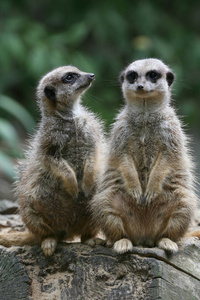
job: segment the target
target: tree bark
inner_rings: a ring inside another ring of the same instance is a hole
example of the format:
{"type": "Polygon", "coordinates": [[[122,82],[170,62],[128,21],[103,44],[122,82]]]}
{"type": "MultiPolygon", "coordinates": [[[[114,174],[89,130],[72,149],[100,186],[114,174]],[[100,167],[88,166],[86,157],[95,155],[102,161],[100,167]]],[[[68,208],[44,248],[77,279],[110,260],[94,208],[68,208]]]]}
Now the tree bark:
{"type": "Polygon", "coordinates": [[[14,247],[10,248],[0,247],[0,300],[7,300],[38,299],[42,300],[61,299],[79,300],[89,299],[96,300],[107,299],[111,300],[122,299],[162,299],[185,300],[200,299],[200,241],[194,238],[185,238],[180,246],[179,252],[170,256],[163,250],[156,248],[143,248],[135,247],[132,252],[121,255],[117,254],[111,249],[100,246],[91,247],[78,243],[65,243],[59,244],[53,257],[46,257],[39,246],[29,247],[14,247]]]}

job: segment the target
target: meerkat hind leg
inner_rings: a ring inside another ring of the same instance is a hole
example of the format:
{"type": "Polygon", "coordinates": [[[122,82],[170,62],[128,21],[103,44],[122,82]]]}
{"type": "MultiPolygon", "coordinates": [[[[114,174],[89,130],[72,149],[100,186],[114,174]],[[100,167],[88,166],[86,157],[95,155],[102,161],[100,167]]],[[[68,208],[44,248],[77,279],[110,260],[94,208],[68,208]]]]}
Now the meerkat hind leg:
{"type": "Polygon", "coordinates": [[[132,242],[128,239],[124,238],[122,239],[121,239],[115,242],[113,246],[114,251],[118,253],[122,253],[120,254],[130,251],[132,251],[133,247],[132,242]]]}
{"type": "Polygon", "coordinates": [[[49,238],[44,239],[41,244],[41,247],[46,257],[47,256],[51,256],[55,251],[57,244],[57,239],[56,239],[52,237],[47,237],[49,238]]]}
{"type": "Polygon", "coordinates": [[[174,242],[168,238],[163,238],[159,240],[157,244],[159,248],[160,248],[164,250],[169,251],[174,253],[178,251],[178,247],[177,243],[174,242]]]}

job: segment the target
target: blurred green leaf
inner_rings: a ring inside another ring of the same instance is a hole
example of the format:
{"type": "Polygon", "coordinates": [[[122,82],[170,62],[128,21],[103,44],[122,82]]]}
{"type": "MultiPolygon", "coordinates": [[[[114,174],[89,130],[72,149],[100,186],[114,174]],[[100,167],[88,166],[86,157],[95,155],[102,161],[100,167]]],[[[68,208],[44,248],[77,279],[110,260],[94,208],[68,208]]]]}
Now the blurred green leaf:
{"type": "MultiPolygon", "coordinates": [[[[156,57],[161,59],[175,71],[176,79],[173,89],[173,104],[179,108],[179,112],[184,116],[189,125],[195,127],[200,131],[199,103],[200,87],[199,81],[200,75],[200,40],[199,36],[200,2],[187,0],[181,2],[177,0],[171,2],[158,0],[152,1],[126,1],[118,0],[114,2],[105,0],[97,2],[90,0],[86,1],[60,0],[59,4],[55,1],[20,1],[2,0],[0,4],[1,19],[0,52],[0,64],[1,68],[0,93],[9,96],[0,96],[0,117],[9,122],[9,117],[13,116],[22,123],[26,131],[31,132],[35,125],[31,115],[38,116],[34,99],[35,90],[38,81],[44,74],[52,69],[62,65],[75,65],[84,71],[95,73],[96,79],[91,89],[86,93],[84,103],[105,120],[107,125],[112,123],[115,115],[124,102],[118,79],[121,70],[133,60],[150,57],[156,57]]],[[[8,146],[8,151],[10,154],[15,134],[11,128],[14,125],[10,121],[10,126],[2,123],[1,137],[8,146]],[[5,132],[9,132],[9,136],[5,137],[5,132]]]]}
{"type": "Polygon", "coordinates": [[[84,39],[88,33],[88,27],[84,24],[86,23],[81,22],[80,23],[76,23],[71,26],[70,27],[67,31],[66,33],[65,40],[66,43],[72,45],[77,45],[81,44],[84,39]]]}
{"type": "Polygon", "coordinates": [[[18,134],[16,130],[12,124],[8,121],[5,119],[0,118],[0,139],[4,140],[5,141],[12,146],[17,147],[19,145],[19,141],[18,134]]]}
{"type": "Polygon", "coordinates": [[[6,175],[12,179],[13,179],[15,174],[14,169],[14,165],[12,161],[8,155],[2,151],[0,149],[0,168],[6,175]]]}
{"type": "Polygon", "coordinates": [[[25,108],[18,103],[14,100],[9,97],[4,95],[0,95],[0,109],[3,109],[12,115],[22,123],[25,128],[28,132],[32,132],[33,129],[35,125],[35,123],[32,117],[25,108]]]}

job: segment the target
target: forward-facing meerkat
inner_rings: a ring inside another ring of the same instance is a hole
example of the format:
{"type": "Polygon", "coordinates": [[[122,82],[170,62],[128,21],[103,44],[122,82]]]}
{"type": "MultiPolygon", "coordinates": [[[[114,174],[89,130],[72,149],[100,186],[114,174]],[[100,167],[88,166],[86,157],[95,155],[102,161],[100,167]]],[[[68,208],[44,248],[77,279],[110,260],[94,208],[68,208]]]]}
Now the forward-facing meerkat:
{"type": "Polygon", "coordinates": [[[121,253],[131,250],[134,244],[150,247],[155,246],[174,252],[178,250],[177,242],[186,232],[192,219],[196,203],[196,196],[194,190],[193,163],[188,148],[188,142],[178,118],[170,103],[171,97],[170,91],[174,78],[173,72],[161,61],[157,59],[143,59],[131,63],[122,73],[120,78],[124,97],[126,101],[126,105],[118,115],[111,131],[109,152],[105,174],[96,194],[92,201],[93,219],[97,221],[109,242],[114,245],[114,250],[121,253]]]}
{"type": "Polygon", "coordinates": [[[0,243],[6,246],[32,244],[38,242],[42,242],[41,247],[46,255],[51,255],[54,251],[59,240],[66,239],[72,239],[76,236],[80,236],[83,242],[95,236],[97,232],[97,228],[91,225],[91,219],[88,204],[94,194],[99,177],[103,169],[103,152],[105,148],[103,131],[101,123],[95,115],[84,108],[80,102],[81,96],[90,86],[95,77],[94,74],[86,73],[73,66],[64,66],[53,70],[41,79],[37,89],[37,98],[42,117],[35,135],[29,144],[29,148],[25,156],[25,160],[20,161],[16,187],[17,195],[20,202],[20,211],[22,219],[29,230],[29,232],[0,235],[0,243]]]}

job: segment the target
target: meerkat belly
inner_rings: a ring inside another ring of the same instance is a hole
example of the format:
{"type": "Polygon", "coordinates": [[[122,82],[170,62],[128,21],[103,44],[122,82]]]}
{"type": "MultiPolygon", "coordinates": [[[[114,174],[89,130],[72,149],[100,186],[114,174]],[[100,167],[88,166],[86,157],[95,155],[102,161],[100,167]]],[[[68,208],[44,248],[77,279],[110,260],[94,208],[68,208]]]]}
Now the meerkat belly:
{"type": "Polygon", "coordinates": [[[156,242],[163,230],[169,222],[169,218],[167,216],[167,211],[170,208],[165,205],[159,205],[156,209],[153,207],[148,207],[144,206],[142,207],[136,206],[133,208],[129,206],[129,213],[126,218],[124,222],[128,236],[129,236],[135,245],[155,246],[156,242]]]}
{"type": "Polygon", "coordinates": [[[159,137],[154,134],[149,128],[143,128],[139,134],[135,137],[134,138],[132,148],[133,146],[133,152],[134,160],[136,163],[136,167],[138,172],[139,178],[143,191],[143,193],[145,189],[148,182],[149,177],[152,167],[156,160],[160,149],[160,141],[159,137]]]}
{"type": "MultiPolygon", "coordinates": [[[[139,245],[154,246],[160,231],[164,223],[168,221],[162,216],[165,216],[168,209],[169,209],[164,198],[163,201],[156,201],[156,207],[152,206],[139,205],[135,202],[125,200],[120,202],[124,204],[121,207],[121,214],[127,234],[131,239],[135,245],[139,245]]],[[[139,133],[138,131],[132,140],[132,152],[139,178],[143,193],[145,193],[149,178],[152,167],[155,163],[157,159],[160,149],[161,142],[161,138],[157,135],[149,128],[146,125],[145,128],[142,128],[139,133]]],[[[122,199],[125,196],[121,195],[122,199]]]]}
{"type": "Polygon", "coordinates": [[[159,201],[153,206],[138,205],[137,203],[131,201],[131,197],[130,200],[125,193],[121,193],[117,192],[119,193],[113,195],[113,201],[116,214],[122,219],[124,228],[126,235],[130,238],[134,245],[143,245],[151,247],[155,245],[157,240],[158,240],[167,224],[168,224],[171,214],[174,209],[174,204],[172,203],[170,204],[164,201],[160,203],[159,201]]]}

